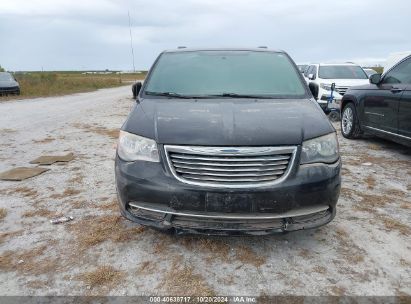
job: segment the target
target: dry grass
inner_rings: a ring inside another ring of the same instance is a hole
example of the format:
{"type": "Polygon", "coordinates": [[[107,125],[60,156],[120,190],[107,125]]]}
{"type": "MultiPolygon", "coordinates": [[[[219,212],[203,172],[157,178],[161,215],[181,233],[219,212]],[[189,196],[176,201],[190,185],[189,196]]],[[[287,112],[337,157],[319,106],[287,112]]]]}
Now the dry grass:
{"type": "Polygon", "coordinates": [[[312,258],[312,256],[311,252],[307,249],[303,249],[301,250],[300,250],[298,254],[299,256],[305,258],[303,259],[308,259],[312,258]]]}
{"type": "Polygon", "coordinates": [[[354,209],[361,211],[367,211],[365,212],[375,213],[377,208],[382,208],[391,200],[387,196],[381,195],[367,194],[358,192],[358,194],[361,198],[361,201],[354,206],[354,209]]]}
{"type": "Polygon", "coordinates": [[[211,287],[200,274],[194,273],[194,267],[186,265],[181,263],[183,257],[179,256],[181,257],[174,259],[170,269],[166,273],[162,281],[158,287],[162,288],[168,294],[173,295],[177,295],[184,291],[185,296],[212,296],[216,294],[211,287]]]}
{"type": "Polygon", "coordinates": [[[378,220],[382,222],[387,230],[394,230],[398,231],[401,234],[405,236],[407,236],[411,235],[411,227],[387,216],[383,215],[379,215],[378,218],[378,220]]]}
{"type": "Polygon", "coordinates": [[[86,284],[92,287],[100,286],[104,286],[111,287],[117,285],[125,275],[124,273],[120,271],[109,265],[104,265],[106,266],[101,266],[94,270],[89,272],[83,273],[78,276],[78,279],[82,281],[86,284]]]}
{"type": "Polygon", "coordinates": [[[239,246],[236,250],[236,259],[240,261],[244,264],[248,264],[253,265],[256,267],[260,267],[262,265],[266,263],[266,258],[259,255],[258,255],[250,248],[246,246],[239,246]]]}
{"type": "Polygon", "coordinates": [[[22,230],[16,230],[18,231],[5,232],[1,232],[0,235],[0,244],[4,243],[5,241],[10,239],[10,238],[22,235],[24,231],[22,230]]]}
{"type": "Polygon", "coordinates": [[[346,155],[351,157],[344,157],[344,164],[352,165],[353,166],[362,167],[364,163],[371,163],[372,165],[366,168],[372,168],[376,165],[386,167],[393,167],[406,168],[411,166],[411,162],[407,160],[392,159],[380,156],[375,156],[365,153],[359,154],[355,154],[351,155],[347,153],[343,153],[346,155]]]}
{"type": "Polygon", "coordinates": [[[80,173],[77,174],[70,179],[69,178],[68,183],[73,184],[82,184],[83,182],[84,176],[80,173]]]}
{"type": "Polygon", "coordinates": [[[370,189],[374,189],[374,188],[376,184],[376,179],[371,175],[370,175],[364,180],[367,185],[368,188],[370,189]]]}
{"type": "Polygon", "coordinates": [[[315,266],[314,268],[313,266],[313,271],[320,274],[324,274],[327,273],[327,269],[323,266],[315,266]]]}
{"type": "Polygon", "coordinates": [[[22,216],[25,217],[41,217],[50,218],[58,216],[56,215],[58,214],[54,211],[51,211],[47,209],[43,208],[33,210],[24,212],[22,216]]]}
{"type": "Polygon", "coordinates": [[[50,243],[46,245],[42,245],[37,247],[24,250],[8,251],[4,252],[0,257],[0,269],[3,271],[17,271],[21,273],[35,275],[45,274],[50,273],[54,273],[59,271],[59,264],[63,259],[58,259],[47,256],[43,258],[44,253],[52,249],[53,243],[50,243]]]}
{"type": "Polygon", "coordinates": [[[7,193],[10,194],[19,194],[25,197],[36,198],[38,195],[38,191],[34,189],[27,187],[22,186],[24,187],[19,187],[12,189],[7,193]]]}
{"type": "MultiPolygon", "coordinates": [[[[330,294],[334,296],[341,296],[345,295],[347,290],[345,290],[347,289],[343,287],[339,287],[335,285],[330,288],[330,294]]],[[[336,300],[338,300],[337,298],[336,300]]]]}
{"type": "Polygon", "coordinates": [[[0,128],[0,132],[1,134],[16,133],[17,131],[17,130],[9,128],[2,128],[1,130],[0,128]]]}
{"type": "Polygon", "coordinates": [[[142,263],[141,264],[138,268],[136,272],[137,275],[144,275],[151,274],[155,273],[157,268],[155,263],[151,261],[146,261],[142,263]]]}
{"type": "Polygon", "coordinates": [[[383,147],[379,145],[373,144],[368,144],[367,147],[369,149],[377,151],[383,150],[383,147]]]}
{"type": "Polygon", "coordinates": [[[81,191],[77,189],[75,189],[71,187],[70,187],[66,189],[65,189],[63,193],[55,193],[50,195],[49,198],[54,199],[58,199],[65,198],[77,195],[81,193],[81,191]]]}
{"type": "Polygon", "coordinates": [[[7,216],[7,212],[8,213],[6,208],[0,208],[0,220],[2,220],[7,216]]]}
{"type": "Polygon", "coordinates": [[[385,191],[384,192],[388,195],[398,197],[405,198],[407,194],[407,193],[401,190],[397,189],[389,189],[385,191]]]}
{"type": "MultiPolygon", "coordinates": [[[[363,192],[356,190],[343,187],[341,190],[341,196],[347,199],[355,202],[353,206],[354,209],[360,211],[364,211],[372,213],[375,213],[377,208],[381,208],[391,201],[391,199],[384,195],[367,194],[363,192]]],[[[366,183],[370,186],[368,182],[372,184],[371,180],[366,183]]]]}
{"type": "Polygon", "coordinates": [[[126,85],[138,79],[144,79],[146,73],[136,74],[124,74],[120,75],[116,74],[82,74],[79,72],[30,72],[26,73],[19,73],[15,74],[21,88],[21,96],[16,96],[0,97],[0,101],[25,97],[36,97],[55,96],[75,93],[93,91],[101,88],[118,87],[116,86],[126,85]]]}
{"type": "Polygon", "coordinates": [[[97,208],[104,211],[118,211],[119,209],[117,199],[114,199],[107,203],[98,203],[95,205],[96,207],[97,208]]]}
{"type": "Polygon", "coordinates": [[[85,131],[95,133],[100,135],[107,136],[113,139],[117,139],[119,135],[119,129],[109,129],[105,127],[99,126],[95,126],[87,124],[76,124],[78,123],[72,125],[76,127],[85,130],[85,131]]]}
{"type": "Polygon", "coordinates": [[[46,281],[38,280],[34,280],[26,283],[26,286],[31,289],[42,289],[47,288],[50,284],[50,282],[46,281]]]}
{"type": "Polygon", "coordinates": [[[340,253],[344,260],[346,260],[350,265],[357,264],[364,261],[364,257],[365,251],[359,247],[350,239],[349,235],[346,231],[341,228],[337,228],[335,231],[336,235],[335,239],[338,243],[338,252],[340,253]]]}
{"type": "Polygon", "coordinates": [[[125,219],[117,215],[109,215],[111,216],[92,217],[79,221],[74,224],[67,226],[75,236],[78,244],[78,248],[82,250],[86,250],[91,247],[106,241],[119,242],[125,242],[137,239],[138,235],[146,229],[141,226],[137,226],[127,227],[125,219]]]}
{"type": "Polygon", "coordinates": [[[69,200],[68,202],[73,209],[81,209],[86,207],[87,205],[87,201],[81,201],[83,200],[77,201],[73,201],[69,200]]]}
{"type": "Polygon", "coordinates": [[[400,265],[404,267],[409,267],[407,268],[411,267],[411,262],[406,261],[405,259],[401,258],[400,261],[400,265]]]}
{"type": "Polygon", "coordinates": [[[403,202],[402,204],[401,202],[400,208],[403,209],[407,209],[407,210],[411,209],[411,203],[409,202],[403,202]]]}
{"type": "Polygon", "coordinates": [[[36,144],[40,144],[49,143],[55,141],[55,138],[53,138],[49,136],[43,139],[37,140],[32,140],[32,142],[36,144]]]}
{"type": "Polygon", "coordinates": [[[218,260],[221,261],[228,262],[230,258],[230,249],[229,245],[220,239],[209,238],[195,237],[190,237],[188,236],[177,240],[180,244],[187,248],[191,252],[197,252],[200,254],[206,254],[209,262],[218,260]]]}

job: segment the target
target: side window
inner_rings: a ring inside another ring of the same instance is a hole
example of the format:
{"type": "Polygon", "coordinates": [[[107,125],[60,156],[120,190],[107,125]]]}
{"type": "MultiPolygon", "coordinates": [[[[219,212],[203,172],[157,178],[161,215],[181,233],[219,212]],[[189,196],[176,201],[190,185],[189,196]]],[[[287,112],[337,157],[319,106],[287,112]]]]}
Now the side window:
{"type": "Polygon", "coordinates": [[[308,77],[309,73],[310,69],[311,71],[312,66],[311,65],[307,67],[304,73],[304,76],[307,77],[308,77]]]}
{"type": "Polygon", "coordinates": [[[317,66],[313,66],[313,68],[311,72],[310,73],[314,75],[315,79],[317,76],[317,66]]]}
{"type": "Polygon", "coordinates": [[[409,57],[409,58],[402,62],[396,66],[389,72],[386,74],[382,82],[382,83],[387,84],[401,84],[399,83],[407,84],[411,84],[411,57],[409,57]]]}
{"type": "Polygon", "coordinates": [[[308,77],[309,74],[313,74],[313,71],[315,67],[316,66],[312,65],[307,69],[307,74],[304,76],[308,77]]]}

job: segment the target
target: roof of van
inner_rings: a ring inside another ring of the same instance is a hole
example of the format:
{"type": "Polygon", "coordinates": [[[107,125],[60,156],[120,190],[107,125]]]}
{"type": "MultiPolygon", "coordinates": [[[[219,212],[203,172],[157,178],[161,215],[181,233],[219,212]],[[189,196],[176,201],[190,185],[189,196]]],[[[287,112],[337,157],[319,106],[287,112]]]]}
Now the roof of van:
{"type": "Polygon", "coordinates": [[[316,62],[318,63],[310,63],[309,65],[326,66],[360,66],[359,64],[348,62],[340,63],[342,62],[337,63],[333,63],[329,62],[325,63],[320,63],[316,62]]]}
{"type": "Polygon", "coordinates": [[[284,50],[274,49],[270,49],[265,47],[245,48],[192,48],[180,47],[176,49],[165,50],[164,52],[166,53],[179,52],[185,52],[206,51],[250,51],[269,52],[278,52],[285,53],[285,51],[284,50]]]}
{"type": "Polygon", "coordinates": [[[384,73],[386,73],[388,71],[398,63],[408,57],[411,56],[411,51],[401,51],[403,52],[399,52],[391,53],[387,59],[384,65],[384,73]]]}

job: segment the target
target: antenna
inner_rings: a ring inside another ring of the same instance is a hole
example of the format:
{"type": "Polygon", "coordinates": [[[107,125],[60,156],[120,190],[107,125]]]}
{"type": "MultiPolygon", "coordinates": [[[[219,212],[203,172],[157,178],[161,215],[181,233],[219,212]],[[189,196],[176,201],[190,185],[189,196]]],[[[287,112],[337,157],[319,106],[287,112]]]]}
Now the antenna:
{"type": "Polygon", "coordinates": [[[134,58],[133,41],[132,36],[131,25],[130,12],[128,11],[129,28],[130,37],[131,51],[133,66],[133,72],[135,72],[135,65],[134,58]]]}

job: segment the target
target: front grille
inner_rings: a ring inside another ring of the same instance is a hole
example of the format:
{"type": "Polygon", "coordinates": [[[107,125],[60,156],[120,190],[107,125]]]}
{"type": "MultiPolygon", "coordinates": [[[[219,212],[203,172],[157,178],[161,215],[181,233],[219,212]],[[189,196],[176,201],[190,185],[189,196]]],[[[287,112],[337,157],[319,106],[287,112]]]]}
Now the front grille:
{"type": "Polygon", "coordinates": [[[13,87],[0,87],[0,91],[3,92],[14,92],[19,90],[19,87],[17,86],[13,87]]]}
{"type": "Polygon", "coordinates": [[[176,178],[185,183],[216,187],[250,187],[270,185],[282,181],[287,175],[292,165],[295,155],[296,147],[204,147],[170,146],[166,145],[165,149],[168,163],[173,174],[176,178]]]}
{"type": "Polygon", "coordinates": [[[344,95],[349,88],[350,87],[346,87],[336,86],[335,89],[340,95],[344,95]]]}

